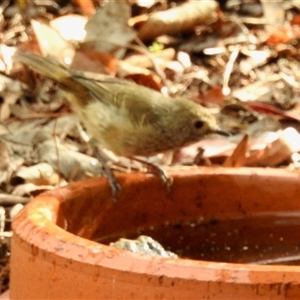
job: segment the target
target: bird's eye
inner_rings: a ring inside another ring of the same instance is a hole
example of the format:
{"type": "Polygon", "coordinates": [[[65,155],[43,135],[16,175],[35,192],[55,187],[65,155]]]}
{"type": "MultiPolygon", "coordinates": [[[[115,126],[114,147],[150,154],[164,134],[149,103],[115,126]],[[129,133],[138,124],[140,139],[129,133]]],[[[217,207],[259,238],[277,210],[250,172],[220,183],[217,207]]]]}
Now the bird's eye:
{"type": "Polygon", "coordinates": [[[197,129],[199,129],[203,127],[204,126],[204,122],[200,121],[201,120],[196,120],[194,123],[194,127],[197,129]]]}

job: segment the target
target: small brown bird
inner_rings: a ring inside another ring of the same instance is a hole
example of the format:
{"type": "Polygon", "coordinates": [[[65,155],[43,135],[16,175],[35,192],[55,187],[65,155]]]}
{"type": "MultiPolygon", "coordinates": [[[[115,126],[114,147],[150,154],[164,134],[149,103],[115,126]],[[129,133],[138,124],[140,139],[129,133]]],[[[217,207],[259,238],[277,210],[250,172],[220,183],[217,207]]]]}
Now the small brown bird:
{"type": "Polygon", "coordinates": [[[226,134],[220,130],[215,119],[207,109],[185,98],[171,98],[151,89],[126,80],[111,78],[105,75],[97,80],[86,78],[78,72],[69,70],[52,59],[39,56],[32,53],[17,52],[14,56],[15,60],[24,64],[59,83],[64,90],[73,109],[92,136],[99,144],[113,152],[117,155],[129,157],[138,156],[149,156],[162,152],[179,148],[200,140],[205,134],[212,133],[226,134]]]}
{"type": "Polygon", "coordinates": [[[58,82],[66,92],[73,109],[85,125],[92,136],[103,146],[118,155],[125,156],[147,156],[182,147],[200,140],[206,133],[225,133],[219,129],[215,119],[207,109],[185,98],[173,98],[167,97],[156,91],[129,81],[103,76],[103,80],[94,80],[67,69],[52,59],[39,56],[32,53],[17,52],[14,57],[15,60],[23,63],[38,72],[58,82]]]}

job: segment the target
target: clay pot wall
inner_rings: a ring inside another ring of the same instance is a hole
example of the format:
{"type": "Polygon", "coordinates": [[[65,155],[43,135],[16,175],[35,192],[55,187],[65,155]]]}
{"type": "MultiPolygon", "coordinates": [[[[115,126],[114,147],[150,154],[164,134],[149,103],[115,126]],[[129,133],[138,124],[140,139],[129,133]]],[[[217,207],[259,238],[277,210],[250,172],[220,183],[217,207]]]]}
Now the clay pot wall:
{"type": "MultiPolygon", "coordinates": [[[[174,182],[170,193],[166,192],[159,179],[149,175],[141,174],[120,175],[118,179],[123,187],[117,202],[111,198],[111,192],[106,179],[98,178],[76,183],[41,195],[32,200],[13,222],[13,229],[11,267],[11,299],[191,299],[254,299],[300,299],[300,266],[268,266],[156,257],[140,254],[118,249],[93,241],[128,232],[141,228],[158,226],[165,223],[174,224],[224,218],[236,218],[263,213],[290,213],[297,214],[300,210],[299,193],[300,179],[299,174],[280,170],[260,169],[187,168],[173,174],[174,182]]],[[[295,242],[295,233],[287,230],[283,232],[286,243],[300,243],[300,231],[299,240],[295,242]]],[[[253,237],[260,243],[259,236],[253,237]]]]}

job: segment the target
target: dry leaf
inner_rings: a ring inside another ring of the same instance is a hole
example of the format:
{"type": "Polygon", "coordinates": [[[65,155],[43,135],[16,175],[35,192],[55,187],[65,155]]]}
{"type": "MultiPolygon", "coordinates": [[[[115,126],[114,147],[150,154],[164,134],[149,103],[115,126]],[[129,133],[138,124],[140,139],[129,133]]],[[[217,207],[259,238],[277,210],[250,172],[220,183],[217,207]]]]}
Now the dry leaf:
{"type": "Polygon", "coordinates": [[[143,22],[141,22],[141,15],[136,18],[132,18],[129,23],[132,26],[138,27],[138,37],[143,40],[149,40],[168,33],[169,35],[193,30],[198,25],[208,23],[217,20],[217,9],[218,5],[216,1],[210,0],[208,1],[191,1],[170,9],[163,11],[159,11],[154,13],[149,16],[145,16],[143,22]]]}
{"type": "Polygon", "coordinates": [[[157,64],[161,67],[165,64],[165,61],[169,61],[174,60],[176,54],[174,49],[172,48],[167,48],[155,53],[149,53],[149,55],[141,54],[134,54],[126,57],[123,61],[129,64],[134,66],[138,66],[142,68],[149,68],[153,67],[153,61],[149,58],[151,57],[155,62],[157,64]]]}
{"type": "Polygon", "coordinates": [[[80,49],[76,51],[71,67],[73,69],[88,72],[100,73],[104,74],[111,75],[111,76],[116,74],[116,60],[112,54],[98,51],[84,49],[80,49]]]}
{"type": "Polygon", "coordinates": [[[14,47],[9,47],[5,45],[0,45],[0,71],[4,72],[7,74],[9,74],[10,73],[13,66],[13,64],[12,57],[16,50],[16,48],[14,47]]]}
{"type": "Polygon", "coordinates": [[[75,49],[73,45],[69,42],[62,38],[62,36],[54,29],[48,25],[44,23],[39,22],[35,20],[31,20],[31,24],[38,42],[41,52],[45,56],[50,55],[63,64],[70,64],[73,58],[75,53],[75,49]]]}
{"type": "Polygon", "coordinates": [[[295,129],[290,127],[282,131],[275,133],[274,132],[268,133],[264,133],[252,143],[250,150],[250,154],[246,161],[246,166],[265,166],[274,167],[278,165],[283,162],[291,160],[291,156],[296,152],[300,152],[300,135],[295,129]]]}
{"type": "Polygon", "coordinates": [[[6,125],[8,130],[8,132],[3,138],[8,145],[12,152],[19,155],[18,160],[18,165],[22,163],[22,160],[27,159],[29,155],[30,151],[32,151],[34,137],[42,130],[42,124],[45,123],[46,119],[31,119],[27,120],[15,120],[6,125]]]}
{"type": "Polygon", "coordinates": [[[147,69],[135,66],[129,65],[131,64],[124,62],[126,61],[118,61],[117,66],[118,72],[118,77],[125,78],[129,79],[129,78],[136,82],[160,91],[163,86],[163,84],[160,78],[153,72],[147,69]]]}
{"type": "Polygon", "coordinates": [[[24,85],[20,82],[16,80],[13,80],[5,76],[0,74],[0,95],[3,100],[3,102],[0,107],[0,120],[3,121],[10,117],[11,113],[10,105],[11,105],[15,104],[18,99],[23,95],[23,91],[24,85]]]}
{"type": "Polygon", "coordinates": [[[149,8],[156,4],[157,3],[162,2],[162,0],[129,0],[127,1],[131,4],[136,4],[141,7],[149,8]]]}
{"type": "Polygon", "coordinates": [[[180,62],[176,61],[167,61],[169,62],[165,62],[165,68],[170,71],[177,75],[182,75],[184,72],[184,67],[180,62]]]}
{"type": "Polygon", "coordinates": [[[32,183],[24,183],[26,184],[21,184],[15,187],[13,191],[12,190],[12,195],[19,196],[27,196],[29,195],[36,196],[36,195],[46,191],[54,189],[54,187],[53,186],[43,185],[36,185],[32,183]]]}
{"type": "MultiPolygon", "coordinates": [[[[24,208],[24,205],[20,203],[15,204],[11,209],[10,208],[9,215],[11,220],[13,220],[18,213],[24,208]]],[[[0,299],[1,300],[1,297],[0,299]]]]}
{"type": "Polygon", "coordinates": [[[244,164],[246,160],[246,155],[248,148],[248,138],[249,138],[248,134],[245,134],[243,138],[240,142],[236,147],[230,156],[228,157],[227,158],[223,164],[223,167],[242,167],[244,164]]]}
{"type": "Polygon", "coordinates": [[[45,124],[43,126],[40,130],[41,136],[47,136],[51,139],[53,135],[60,137],[62,139],[64,139],[68,134],[68,136],[77,137],[78,135],[78,131],[77,127],[78,121],[78,117],[74,114],[66,114],[68,115],[63,115],[58,118],[57,118],[50,120],[45,124]]]}
{"type": "Polygon", "coordinates": [[[133,81],[140,85],[142,85],[150,88],[157,91],[161,91],[163,87],[163,84],[161,80],[155,73],[149,72],[149,74],[135,74],[127,75],[125,78],[133,81]]]}
{"type": "Polygon", "coordinates": [[[59,176],[58,174],[54,172],[54,170],[52,166],[46,163],[39,163],[39,164],[28,167],[22,166],[11,179],[11,184],[13,185],[17,185],[23,183],[32,183],[36,185],[51,185],[53,186],[58,184],[59,182],[59,176]]]}
{"type": "Polygon", "coordinates": [[[64,40],[69,41],[75,41],[79,42],[83,41],[84,38],[86,34],[85,27],[86,24],[88,20],[86,17],[78,15],[73,14],[70,14],[63,16],[50,21],[50,26],[56,30],[64,40]]]}
{"type": "Polygon", "coordinates": [[[277,74],[273,74],[265,78],[257,81],[244,87],[240,88],[232,88],[232,91],[231,95],[236,98],[243,102],[250,101],[257,101],[263,97],[271,93],[273,89],[274,82],[281,80],[281,76],[277,74]]]}
{"type": "Polygon", "coordinates": [[[88,21],[85,27],[86,33],[85,42],[94,41],[94,48],[90,50],[96,50],[102,52],[111,52],[120,49],[117,53],[114,53],[116,58],[120,58],[123,57],[126,49],[121,49],[122,45],[126,46],[130,42],[133,40],[136,34],[128,25],[128,20],[131,14],[131,9],[129,4],[124,1],[110,1],[103,7],[97,10],[96,14],[88,21]]]}
{"type": "MultiPolygon", "coordinates": [[[[286,44],[292,41],[297,38],[298,38],[298,30],[296,30],[291,27],[286,27],[278,29],[274,32],[270,35],[266,41],[267,44],[270,45],[276,46],[280,46],[280,44],[286,44]]],[[[283,47],[286,48],[286,46],[283,47]]]]}
{"type": "Polygon", "coordinates": [[[102,170],[101,165],[98,160],[92,157],[86,155],[69,149],[57,141],[52,140],[48,140],[40,145],[36,154],[40,161],[48,162],[53,168],[63,175],[65,179],[70,180],[77,180],[86,178],[90,176],[95,176],[101,174],[102,170]]]}
{"type": "Polygon", "coordinates": [[[199,149],[203,149],[202,158],[207,159],[205,158],[222,157],[227,156],[236,148],[236,144],[231,142],[227,139],[215,138],[217,139],[204,139],[198,142],[188,146],[182,148],[174,152],[172,163],[180,164],[184,162],[186,164],[193,164],[195,157],[199,154],[199,149]]]}
{"type": "Polygon", "coordinates": [[[191,68],[192,66],[192,64],[190,56],[188,53],[181,51],[180,50],[177,54],[178,63],[179,62],[180,62],[182,66],[183,66],[185,70],[191,68]]]}
{"type": "Polygon", "coordinates": [[[294,15],[292,18],[291,25],[300,25],[300,14],[296,14],[298,15],[294,15]]]}
{"type": "Polygon", "coordinates": [[[10,153],[10,152],[6,143],[2,141],[0,141],[0,171],[4,171],[8,170],[11,162],[10,153]]]}
{"type": "Polygon", "coordinates": [[[82,11],[85,15],[90,16],[94,14],[95,13],[95,9],[94,4],[92,0],[72,0],[72,1],[77,3],[77,4],[81,9],[82,11]]]}
{"type": "Polygon", "coordinates": [[[246,48],[243,48],[241,52],[245,55],[247,56],[247,58],[241,61],[239,65],[241,72],[245,75],[249,74],[249,72],[255,68],[260,66],[266,63],[267,61],[271,56],[271,51],[269,50],[252,50],[252,51],[246,48]]]}
{"type": "Polygon", "coordinates": [[[283,4],[284,4],[284,0],[278,0],[274,1],[266,0],[260,0],[261,3],[265,19],[267,20],[267,25],[264,27],[269,31],[276,31],[276,29],[282,25],[285,19],[285,10],[283,4]]]}
{"type": "Polygon", "coordinates": [[[222,87],[220,86],[216,86],[211,88],[209,88],[203,95],[199,94],[197,98],[203,103],[208,103],[206,102],[217,104],[222,104],[224,101],[225,97],[222,91],[222,87]]]}
{"type": "Polygon", "coordinates": [[[279,116],[283,118],[286,118],[298,121],[300,122],[300,115],[290,112],[279,109],[269,104],[255,101],[251,102],[250,101],[245,104],[255,111],[267,114],[279,116]]]}

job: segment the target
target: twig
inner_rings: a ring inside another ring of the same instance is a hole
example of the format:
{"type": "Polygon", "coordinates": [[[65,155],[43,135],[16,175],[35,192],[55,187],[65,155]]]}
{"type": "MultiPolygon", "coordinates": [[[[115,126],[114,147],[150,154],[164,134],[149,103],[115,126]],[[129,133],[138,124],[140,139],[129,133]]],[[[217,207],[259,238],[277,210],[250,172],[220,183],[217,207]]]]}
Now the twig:
{"type": "Polygon", "coordinates": [[[29,197],[25,197],[13,195],[7,194],[0,194],[0,205],[11,205],[21,203],[28,203],[31,198],[29,197]]]}
{"type": "Polygon", "coordinates": [[[238,47],[236,47],[232,52],[230,55],[229,60],[226,66],[226,68],[224,74],[224,78],[222,91],[224,95],[229,95],[231,91],[230,87],[229,86],[229,81],[231,73],[233,69],[234,63],[240,51],[238,47]]]}

